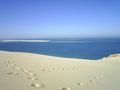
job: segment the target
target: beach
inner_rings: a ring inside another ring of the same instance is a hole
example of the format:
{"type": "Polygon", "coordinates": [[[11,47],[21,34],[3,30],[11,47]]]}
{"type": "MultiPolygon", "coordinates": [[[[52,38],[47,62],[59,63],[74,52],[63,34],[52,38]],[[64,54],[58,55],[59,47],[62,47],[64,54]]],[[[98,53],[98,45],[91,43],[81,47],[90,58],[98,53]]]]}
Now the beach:
{"type": "Polygon", "coordinates": [[[116,54],[108,56],[98,60],[88,60],[80,59],[66,58],[49,56],[37,54],[29,53],[18,52],[14,52],[0,51],[0,90],[120,90],[120,77],[119,79],[120,73],[120,54],[116,54]]]}

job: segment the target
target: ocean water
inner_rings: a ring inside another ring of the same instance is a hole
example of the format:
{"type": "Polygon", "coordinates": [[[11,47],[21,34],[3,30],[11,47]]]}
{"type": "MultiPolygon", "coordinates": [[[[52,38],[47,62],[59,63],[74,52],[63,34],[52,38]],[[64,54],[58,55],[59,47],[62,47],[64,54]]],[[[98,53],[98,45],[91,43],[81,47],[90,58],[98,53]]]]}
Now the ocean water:
{"type": "Polygon", "coordinates": [[[87,38],[84,38],[80,39],[51,39],[51,41],[49,42],[3,42],[5,43],[1,42],[0,45],[0,50],[8,51],[23,52],[27,52],[41,54],[54,56],[63,57],[76,58],[87,59],[91,59],[95,60],[108,56],[108,55],[120,53],[120,38],[89,38],[91,39],[87,38]]]}

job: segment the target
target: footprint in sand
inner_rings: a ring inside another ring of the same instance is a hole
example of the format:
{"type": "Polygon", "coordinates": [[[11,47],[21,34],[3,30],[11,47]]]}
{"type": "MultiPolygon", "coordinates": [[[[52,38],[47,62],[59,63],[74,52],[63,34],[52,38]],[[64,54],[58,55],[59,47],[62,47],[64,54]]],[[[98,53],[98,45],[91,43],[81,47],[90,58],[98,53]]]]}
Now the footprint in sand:
{"type": "Polygon", "coordinates": [[[15,69],[20,70],[20,67],[14,67],[15,69]]]}
{"type": "Polygon", "coordinates": [[[11,75],[18,75],[20,73],[13,72],[9,72],[6,74],[11,75]]]}
{"type": "Polygon", "coordinates": [[[65,68],[62,68],[62,70],[65,70],[65,68]]]}
{"type": "Polygon", "coordinates": [[[105,76],[101,74],[102,75],[95,76],[94,79],[98,79],[96,80],[103,78],[105,76]]]}
{"type": "Polygon", "coordinates": [[[101,79],[97,76],[95,76],[94,79],[96,80],[101,79]]]}
{"type": "Polygon", "coordinates": [[[34,76],[34,72],[33,74],[32,72],[27,70],[28,69],[21,69],[21,71],[30,76],[34,76]]]}
{"type": "Polygon", "coordinates": [[[28,77],[29,80],[40,80],[36,77],[28,77]]]}
{"type": "Polygon", "coordinates": [[[44,84],[32,83],[31,86],[32,87],[42,88],[46,86],[44,84]]]}
{"type": "Polygon", "coordinates": [[[89,82],[91,83],[95,83],[95,80],[90,80],[89,82]]]}
{"type": "Polygon", "coordinates": [[[28,72],[28,75],[31,76],[35,76],[37,75],[31,72],[28,72]]]}
{"type": "Polygon", "coordinates": [[[42,69],[42,71],[46,71],[46,69],[42,69]]]}
{"type": "Polygon", "coordinates": [[[11,67],[11,65],[7,65],[7,67],[11,67]]]}
{"type": "Polygon", "coordinates": [[[25,73],[28,73],[29,71],[25,69],[21,70],[25,73]]]}
{"type": "Polygon", "coordinates": [[[62,88],[62,90],[73,90],[71,88],[67,87],[66,88],[62,88]]]}
{"type": "Polygon", "coordinates": [[[4,62],[7,64],[10,64],[10,62],[8,61],[4,62]]]}
{"type": "Polygon", "coordinates": [[[6,65],[7,67],[11,67],[11,65],[7,64],[6,65]]]}
{"type": "Polygon", "coordinates": [[[12,66],[17,66],[13,63],[9,64],[12,66]]]}
{"type": "Polygon", "coordinates": [[[85,83],[81,82],[78,82],[77,85],[81,86],[85,86],[85,83]]]}

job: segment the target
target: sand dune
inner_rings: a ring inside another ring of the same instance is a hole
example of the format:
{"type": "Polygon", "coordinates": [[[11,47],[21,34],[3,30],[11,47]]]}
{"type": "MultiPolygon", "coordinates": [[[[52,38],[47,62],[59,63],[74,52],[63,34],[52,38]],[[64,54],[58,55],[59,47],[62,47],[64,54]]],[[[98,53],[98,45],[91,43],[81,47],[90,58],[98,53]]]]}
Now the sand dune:
{"type": "Polygon", "coordinates": [[[0,90],[120,90],[120,77],[119,79],[120,73],[120,54],[111,55],[102,59],[98,60],[89,60],[77,59],[65,58],[55,57],[43,55],[28,53],[22,53],[12,52],[0,51],[0,90]]]}

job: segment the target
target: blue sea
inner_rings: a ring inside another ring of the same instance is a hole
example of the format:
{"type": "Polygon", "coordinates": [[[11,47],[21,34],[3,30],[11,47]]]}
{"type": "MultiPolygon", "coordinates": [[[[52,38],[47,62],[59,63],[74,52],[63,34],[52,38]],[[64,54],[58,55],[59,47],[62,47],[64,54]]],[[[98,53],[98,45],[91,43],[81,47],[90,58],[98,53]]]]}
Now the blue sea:
{"type": "Polygon", "coordinates": [[[84,38],[78,39],[80,38],[75,39],[75,38],[73,39],[50,39],[49,38],[50,42],[0,42],[0,50],[8,51],[23,52],[27,52],[41,54],[54,56],[63,57],[75,58],[86,59],[91,59],[95,60],[100,59],[109,55],[114,54],[120,53],[120,38],[84,38]]]}

